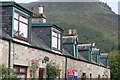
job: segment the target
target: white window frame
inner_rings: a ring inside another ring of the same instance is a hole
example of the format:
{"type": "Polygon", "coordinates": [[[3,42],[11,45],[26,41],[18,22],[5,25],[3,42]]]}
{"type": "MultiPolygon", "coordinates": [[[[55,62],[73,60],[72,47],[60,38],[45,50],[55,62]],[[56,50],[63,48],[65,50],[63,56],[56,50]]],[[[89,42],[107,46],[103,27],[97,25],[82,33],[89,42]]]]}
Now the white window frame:
{"type": "Polygon", "coordinates": [[[61,32],[53,28],[52,29],[52,49],[59,50],[61,50],[61,32]]]}

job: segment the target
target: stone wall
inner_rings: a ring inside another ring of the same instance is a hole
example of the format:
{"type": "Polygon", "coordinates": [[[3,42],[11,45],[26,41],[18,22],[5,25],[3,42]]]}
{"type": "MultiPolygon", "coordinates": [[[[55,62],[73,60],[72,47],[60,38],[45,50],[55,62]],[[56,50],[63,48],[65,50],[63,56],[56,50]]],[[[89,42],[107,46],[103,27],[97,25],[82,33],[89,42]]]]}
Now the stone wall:
{"type": "Polygon", "coordinates": [[[6,41],[0,39],[0,64],[4,64],[4,65],[8,66],[8,62],[9,56],[8,58],[9,52],[9,43],[10,42],[6,41]]]}
{"type": "Polygon", "coordinates": [[[71,59],[68,58],[68,63],[67,61],[68,65],[67,69],[68,71],[72,70],[70,71],[75,70],[79,71],[78,72],[78,78],[81,78],[82,74],[85,73],[86,73],[86,78],[90,78],[90,72],[92,74],[92,78],[98,78],[98,76],[99,74],[101,78],[110,78],[110,70],[104,67],[99,66],[94,64],[92,64],[85,62],[75,60],[71,59]]]}
{"type": "MultiPolygon", "coordinates": [[[[26,66],[28,67],[27,74],[28,79],[30,77],[29,70],[30,65],[31,67],[30,61],[33,59],[38,59],[40,60],[39,67],[41,68],[45,68],[47,63],[42,63],[42,61],[45,56],[49,57],[50,60],[48,61],[52,61],[51,60],[57,63],[57,65],[58,63],[61,70],[61,74],[60,77],[63,78],[65,77],[65,64],[66,60],[65,62],[66,58],[63,56],[57,55],[49,52],[38,49],[33,48],[19,44],[13,43],[12,46],[13,51],[12,49],[14,56],[13,54],[14,60],[14,65],[26,66]]],[[[110,78],[110,69],[108,69],[104,67],[102,67],[98,65],[92,64],[85,62],[76,60],[69,58],[67,58],[67,71],[77,70],[78,72],[78,78],[81,78],[82,74],[85,73],[86,73],[86,77],[89,78],[90,78],[90,73],[92,74],[92,78],[98,78],[98,76],[99,74],[101,78],[108,78],[106,77],[110,78]]],[[[8,61],[9,49],[9,43],[8,41],[0,40],[0,63],[7,65],[8,65],[8,61]]],[[[35,76],[38,77],[38,76],[39,75],[35,76]]]]}
{"type": "MultiPolygon", "coordinates": [[[[50,61],[49,59],[50,62],[51,60],[57,62],[55,63],[59,64],[59,66],[62,71],[61,72],[61,77],[60,75],[61,78],[64,77],[65,72],[64,74],[65,70],[65,57],[60,56],[56,55],[53,54],[48,52],[36,49],[27,47],[22,45],[19,45],[14,43],[13,45],[14,49],[13,47],[14,51],[14,65],[18,65],[27,66],[29,67],[30,65],[30,61],[33,59],[40,59],[40,68],[45,68],[46,67],[46,63],[42,63],[42,61],[45,56],[49,57],[50,61]]],[[[28,71],[28,76],[27,76],[29,79],[29,68],[28,71]]]]}

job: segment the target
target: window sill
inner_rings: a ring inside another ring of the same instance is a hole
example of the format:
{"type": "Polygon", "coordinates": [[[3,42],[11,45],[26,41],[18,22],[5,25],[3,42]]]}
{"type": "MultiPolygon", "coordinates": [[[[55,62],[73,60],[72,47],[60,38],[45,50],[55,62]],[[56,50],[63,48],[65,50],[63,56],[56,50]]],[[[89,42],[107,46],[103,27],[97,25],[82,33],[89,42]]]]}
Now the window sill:
{"type": "Polygon", "coordinates": [[[30,43],[25,41],[22,41],[18,39],[14,38],[13,40],[17,42],[19,42],[25,44],[30,45],[30,43]]]}
{"type": "Polygon", "coordinates": [[[60,51],[52,50],[54,52],[60,54],[62,54],[60,51]]]}

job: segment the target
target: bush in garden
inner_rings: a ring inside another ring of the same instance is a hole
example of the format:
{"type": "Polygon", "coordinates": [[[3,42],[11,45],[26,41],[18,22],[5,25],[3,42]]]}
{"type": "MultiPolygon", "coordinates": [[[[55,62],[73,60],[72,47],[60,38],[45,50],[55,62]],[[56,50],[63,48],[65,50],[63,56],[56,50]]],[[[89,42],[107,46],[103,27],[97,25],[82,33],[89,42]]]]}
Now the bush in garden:
{"type": "Polygon", "coordinates": [[[9,79],[13,80],[17,80],[17,76],[14,70],[10,68],[5,66],[6,65],[0,65],[0,80],[7,80],[7,79],[11,80],[9,79]]]}

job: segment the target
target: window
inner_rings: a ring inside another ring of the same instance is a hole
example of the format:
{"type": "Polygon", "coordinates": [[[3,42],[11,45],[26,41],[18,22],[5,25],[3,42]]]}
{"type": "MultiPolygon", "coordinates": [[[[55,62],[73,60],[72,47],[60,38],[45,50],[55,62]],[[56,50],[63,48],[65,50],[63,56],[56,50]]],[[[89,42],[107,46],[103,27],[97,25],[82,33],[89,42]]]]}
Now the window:
{"type": "Polygon", "coordinates": [[[14,69],[19,79],[26,80],[27,76],[27,67],[23,66],[14,66],[14,69]]]}
{"type": "Polygon", "coordinates": [[[55,49],[60,50],[61,48],[61,33],[53,30],[52,33],[52,48],[55,49]]]}
{"type": "Polygon", "coordinates": [[[25,16],[24,16],[21,14],[17,12],[15,12],[14,15],[14,37],[25,41],[28,41],[29,31],[29,18],[25,16]]]}

